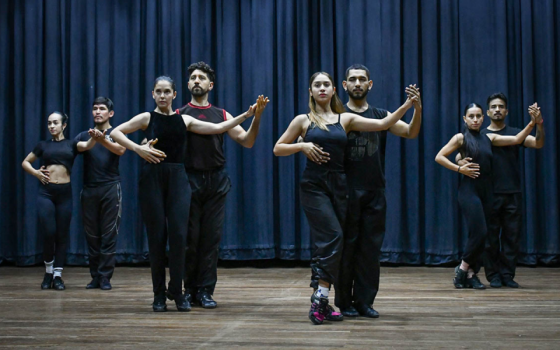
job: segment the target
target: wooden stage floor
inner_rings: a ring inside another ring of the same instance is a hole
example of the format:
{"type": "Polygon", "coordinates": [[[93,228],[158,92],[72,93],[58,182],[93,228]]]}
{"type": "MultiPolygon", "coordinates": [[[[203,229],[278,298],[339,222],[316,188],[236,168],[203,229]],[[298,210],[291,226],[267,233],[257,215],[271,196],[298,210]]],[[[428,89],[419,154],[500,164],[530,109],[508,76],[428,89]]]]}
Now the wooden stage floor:
{"type": "Polygon", "coordinates": [[[177,313],[173,302],[168,302],[168,313],[151,312],[151,279],[148,267],[117,267],[111,291],[88,290],[84,288],[89,279],[88,268],[66,267],[63,275],[67,291],[40,290],[44,268],[0,267],[0,348],[34,347],[43,348],[149,348],[154,349],[229,348],[250,349],[299,348],[426,349],[560,349],[560,268],[519,268],[516,280],[522,285],[521,289],[455,290],[452,285],[453,268],[383,267],[379,294],[374,307],[382,314],[379,319],[347,318],[342,322],[313,326],[307,318],[311,290],[308,286],[309,268],[220,268],[218,286],[214,296],[219,304],[218,309],[206,310],[196,307],[189,313],[177,313]]]}

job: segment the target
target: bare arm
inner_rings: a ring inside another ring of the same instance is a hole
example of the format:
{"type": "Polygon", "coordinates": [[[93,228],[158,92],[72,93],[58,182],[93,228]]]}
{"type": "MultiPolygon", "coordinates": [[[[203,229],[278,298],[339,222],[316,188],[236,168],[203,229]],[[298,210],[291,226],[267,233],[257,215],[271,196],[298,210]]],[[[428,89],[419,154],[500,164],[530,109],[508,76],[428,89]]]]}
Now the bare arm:
{"type": "Polygon", "coordinates": [[[409,124],[401,120],[389,128],[390,132],[397,136],[409,139],[413,139],[417,137],[419,133],[421,127],[422,119],[422,107],[420,93],[418,88],[414,85],[410,85],[406,88],[406,92],[409,97],[416,97],[415,101],[413,102],[414,112],[413,116],[409,124]]]}
{"type": "Polygon", "coordinates": [[[200,134],[220,134],[225,132],[235,127],[240,124],[248,118],[254,114],[256,108],[256,104],[248,107],[250,108],[244,113],[234,118],[225,121],[220,123],[213,123],[201,121],[194,118],[188,115],[182,115],[183,119],[188,130],[195,133],[200,134]]]}
{"type": "Polygon", "coordinates": [[[90,129],[89,134],[95,141],[103,146],[113,153],[117,155],[121,156],[126,152],[126,148],[115,142],[111,142],[106,136],[106,130],[102,131],[94,129],[90,129]]]}
{"type": "Polygon", "coordinates": [[[495,134],[490,133],[486,135],[491,139],[493,146],[508,146],[521,144],[525,140],[532,130],[534,126],[534,120],[531,120],[523,130],[514,136],[506,136],[495,134]]]}
{"type": "Polygon", "coordinates": [[[96,141],[94,138],[90,137],[91,138],[87,141],[79,141],[77,144],[77,149],[79,153],[84,152],[90,149],[95,145],[96,141]]]}
{"type": "Polygon", "coordinates": [[[353,113],[344,113],[341,115],[344,123],[344,127],[347,132],[352,131],[377,131],[386,130],[395,124],[399,119],[403,117],[406,112],[412,105],[412,99],[407,98],[406,102],[393,113],[382,119],[373,119],[365,118],[353,113]]]}
{"type": "Polygon", "coordinates": [[[539,149],[543,147],[545,142],[545,135],[543,123],[542,116],[540,109],[536,103],[529,107],[529,112],[532,117],[534,117],[537,126],[536,135],[534,136],[529,136],[525,139],[524,144],[525,147],[539,149]]]}
{"type": "Polygon", "coordinates": [[[48,184],[50,179],[50,175],[48,170],[43,165],[40,169],[36,169],[30,164],[37,160],[36,155],[32,152],[27,155],[27,157],[22,161],[22,166],[25,171],[31,175],[32,175],[41,181],[42,184],[48,184]]]}
{"type": "Polygon", "coordinates": [[[276,156],[288,156],[301,151],[303,153],[312,161],[318,164],[322,164],[321,157],[328,157],[328,153],[322,151],[322,149],[319,145],[309,142],[303,142],[293,143],[296,139],[301,136],[303,132],[309,125],[309,121],[306,115],[297,115],[292,121],[284,133],[279,139],[276,144],[273,151],[276,156]]]}
{"type": "MultiPolygon", "coordinates": [[[[268,97],[263,97],[261,94],[257,99],[255,112],[253,120],[248,130],[246,132],[240,125],[236,126],[228,131],[228,135],[235,141],[244,147],[248,148],[252,148],[256,140],[259,130],[260,122],[262,113],[269,101],[268,97]]],[[[232,115],[227,112],[227,120],[233,119],[232,115]]]]}
{"type": "Polygon", "coordinates": [[[439,164],[449,169],[470,177],[475,178],[479,176],[479,167],[477,164],[469,163],[465,165],[460,166],[455,164],[448,159],[448,156],[458,149],[462,146],[464,137],[463,134],[457,134],[451,138],[451,139],[438,153],[435,158],[435,161],[439,164]]]}
{"type": "Polygon", "coordinates": [[[112,130],[111,135],[114,141],[127,148],[137,153],[137,154],[148,162],[153,163],[159,163],[162,159],[166,157],[165,153],[152,147],[158,140],[149,140],[147,144],[139,145],[126,137],[125,135],[136,131],[140,129],[145,130],[149,124],[150,118],[150,113],[146,112],[147,113],[142,113],[136,116],[112,130]]]}

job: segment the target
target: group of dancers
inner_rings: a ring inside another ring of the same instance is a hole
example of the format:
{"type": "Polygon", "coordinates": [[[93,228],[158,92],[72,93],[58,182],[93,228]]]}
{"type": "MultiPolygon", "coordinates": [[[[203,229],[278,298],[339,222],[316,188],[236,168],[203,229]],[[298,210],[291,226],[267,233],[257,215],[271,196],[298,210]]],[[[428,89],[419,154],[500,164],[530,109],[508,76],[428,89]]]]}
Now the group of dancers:
{"type": "MultiPolygon", "coordinates": [[[[147,233],[154,296],[153,311],[167,311],[166,299],[173,300],[179,311],[189,311],[194,302],[207,309],[218,306],[212,296],[216,285],[218,252],[224,221],[225,200],[231,184],[224,166],[223,136],[225,132],[240,145],[251,148],[257,139],[261,116],[269,100],[262,95],[243,113],[236,117],[209,103],[208,96],[215,84],[215,72],[207,63],[199,62],[188,66],[191,102],[174,112],[172,105],[177,93],[172,79],[162,75],[155,80],[152,95],[157,105],[154,111],[142,113],[115,128],[109,123],[114,114],[112,101],[105,97],[95,98],[92,109],[95,127],[79,134],[73,141],[63,135],[69,118],[58,111],[48,116],[49,140],[40,142],[24,160],[22,167],[42,182],[38,200],[38,214],[44,241],[43,259],[47,268],[40,288],[65,290],[62,274],[66,252],[72,208],[70,174],[75,156],[84,153],[84,188],[81,196],[83,221],[89,250],[91,281],[85,288],[111,289],[110,281],[114,271],[116,240],[120,221],[122,194],[118,169],[119,159],[127,148],[145,159],[139,181],[140,206],[147,233]],[[125,136],[142,129],[146,137],[140,145],[125,136]],[[169,283],[166,287],[165,257],[168,240],[169,283]],[[253,115],[253,120],[247,131],[238,125],[253,115]],[[41,167],[37,170],[30,164],[41,157],[41,167]]],[[[415,84],[405,88],[406,100],[395,112],[369,106],[366,97],[373,84],[366,66],[355,64],[346,69],[343,87],[350,99],[344,106],[337,94],[334,79],[326,72],[316,72],[309,80],[309,113],[296,116],[274,147],[274,155],[287,156],[301,151],[308,159],[300,185],[302,205],[309,223],[312,244],[311,277],[312,297],[308,315],[313,324],[322,324],[325,320],[342,321],[344,317],[380,317],[373,305],[379,286],[381,248],[385,233],[386,207],[384,166],[387,131],[402,138],[416,138],[420,131],[422,115],[421,94],[415,84]],[[329,305],[329,292],[333,284],[336,290],[335,304],[340,312],[329,305]],[[410,124],[400,120],[411,107],[415,109],[410,124]]],[[[507,98],[499,94],[490,96],[487,113],[492,121],[489,128],[479,132],[483,119],[483,108],[473,103],[464,110],[465,132],[456,135],[437,155],[436,162],[463,175],[459,191],[459,203],[468,224],[469,240],[453,282],[456,288],[485,288],[476,275],[483,254],[486,273],[492,287],[504,285],[515,287],[514,276],[521,217],[519,164],[516,145],[537,148],[543,147],[544,135],[540,110],[536,104],[528,108],[532,119],[523,131],[506,126],[507,98]],[[446,158],[458,148],[457,165],[446,158]],[[536,123],[536,137],[528,136],[536,123]],[[504,154],[497,155],[496,147],[502,147],[504,154]]]]}

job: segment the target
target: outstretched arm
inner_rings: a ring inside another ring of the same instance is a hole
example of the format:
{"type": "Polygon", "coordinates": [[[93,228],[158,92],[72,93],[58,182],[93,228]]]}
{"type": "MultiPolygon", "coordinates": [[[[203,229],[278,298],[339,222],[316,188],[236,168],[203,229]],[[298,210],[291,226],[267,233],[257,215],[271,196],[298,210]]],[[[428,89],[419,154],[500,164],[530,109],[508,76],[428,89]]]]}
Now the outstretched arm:
{"type": "Polygon", "coordinates": [[[213,123],[201,121],[194,118],[188,115],[182,115],[183,119],[188,131],[190,131],[199,134],[220,134],[225,132],[235,127],[240,124],[248,118],[254,115],[257,105],[257,104],[249,106],[246,112],[234,118],[225,121],[220,123],[213,123]]]}
{"type": "MultiPolygon", "coordinates": [[[[228,135],[235,141],[244,147],[248,148],[252,148],[256,140],[259,130],[260,122],[262,113],[269,101],[268,97],[263,97],[261,94],[257,99],[256,103],[256,107],[253,120],[248,130],[246,132],[240,125],[236,126],[228,131],[228,135]]],[[[229,120],[234,118],[227,112],[227,119],[229,120]]]]}
{"type": "Polygon", "coordinates": [[[95,129],[89,129],[88,133],[95,141],[103,146],[113,153],[117,155],[121,156],[126,152],[126,148],[115,142],[111,142],[106,136],[107,130],[102,131],[95,129]]]}
{"type": "Polygon", "coordinates": [[[523,130],[514,136],[506,136],[495,134],[487,134],[491,141],[493,146],[508,146],[521,144],[527,137],[531,132],[535,124],[533,117],[532,119],[523,130]]]}
{"type": "Polygon", "coordinates": [[[439,164],[449,169],[460,173],[469,177],[474,178],[478,177],[479,173],[479,167],[477,164],[469,163],[465,165],[460,166],[455,164],[448,159],[448,156],[461,147],[464,137],[462,134],[456,134],[438,153],[435,158],[435,161],[439,164]]]}
{"type": "Polygon", "coordinates": [[[394,113],[388,115],[382,119],[373,119],[365,118],[353,113],[343,113],[342,116],[346,122],[344,126],[346,131],[376,131],[387,130],[396,123],[399,119],[403,117],[407,110],[412,107],[414,97],[409,97],[402,106],[397,109],[394,113]]]}
{"type": "Polygon", "coordinates": [[[150,118],[150,113],[142,113],[136,116],[112,130],[111,135],[114,141],[115,141],[126,148],[135,152],[149,163],[160,163],[162,159],[166,157],[165,153],[152,147],[157,143],[157,140],[150,140],[145,144],[139,145],[126,137],[125,135],[136,131],[140,129],[145,130],[149,124],[150,118]]]}
{"type": "Polygon", "coordinates": [[[543,147],[545,142],[545,135],[542,116],[540,109],[536,103],[532,104],[534,105],[529,106],[529,114],[534,117],[537,126],[536,131],[536,135],[534,136],[529,135],[524,141],[523,145],[528,148],[534,148],[539,149],[543,147]]]}
{"type": "Polygon", "coordinates": [[[416,87],[416,83],[406,88],[406,92],[408,97],[417,97],[413,102],[414,112],[413,116],[409,124],[401,120],[397,121],[394,125],[389,128],[390,132],[397,136],[409,139],[413,139],[417,137],[419,133],[421,127],[422,119],[422,107],[421,98],[419,90],[420,89],[416,87]]]}
{"type": "MultiPolygon", "coordinates": [[[[79,141],[77,144],[77,149],[79,153],[84,152],[90,149],[95,145],[96,141],[94,138],[90,137],[91,138],[87,141],[79,141]]],[[[91,130],[93,129],[89,129],[88,134],[91,130]]]]}

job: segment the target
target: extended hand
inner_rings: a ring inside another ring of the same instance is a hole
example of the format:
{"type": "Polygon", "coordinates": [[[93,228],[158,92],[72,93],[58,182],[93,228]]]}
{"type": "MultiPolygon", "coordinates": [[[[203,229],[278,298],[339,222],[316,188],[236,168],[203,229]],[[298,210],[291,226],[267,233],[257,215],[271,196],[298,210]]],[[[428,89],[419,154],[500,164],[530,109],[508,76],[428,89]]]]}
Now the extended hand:
{"type": "Polygon", "coordinates": [[[100,142],[105,139],[106,131],[105,129],[102,133],[100,130],[94,129],[89,129],[88,133],[92,139],[93,138],[96,142],[100,142]]]}
{"type": "Polygon", "coordinates": [[[147,161],[147,162],[156,164],[161,162],[166,156],[166,154],[160,150],[155,149],[153,146],[157,143],[158,139],[150,140],[145,144],[142,145],[137,148],[136,153],[141,157],[147,161]]]}
{"type": "Polygon", "coordinates": [[[44,186],[50,182],[50,174],[49,170],[47,170],[45,166],[41,166],[41,168],[37,170],[36,175],[36,176],[40,181],[44,186]]]}
{"type": "Polygon", "coordinates": [[[318,164],[327,163],[330,159],[330,154],[326,152],[322,151],[322,147],[310,142],[302,143],[302,151],[308,159],[318,164]]]}
{"type": "Polygon", "coordinates": [[[537,104],[537,103],[532,104],[534,105],[529,106],[528,111],[533,121],[534,120],[537,124],[541,123],[542,119],[542,115],[540,109],[540,108],[537,104]]]}
{"type": "Polygon", "coordinates": [[[256,107],[255,108],[254,112],[255,118],[260,118],[261,115],[269,101],[268,97],[263,97],[263,95],[259,95],[258,97],[255,105],[252,105],[256,107]]]}
{"type": "Polygon", "coordinates": [[[464,175],[470,177],[474,179],[478,177],[480,174],[480,167],[478,164],[470,162],[466,164],[461,166],[459,172],[464,175]]]}

